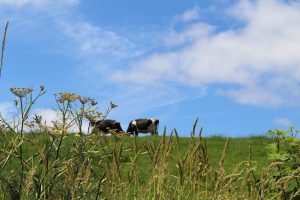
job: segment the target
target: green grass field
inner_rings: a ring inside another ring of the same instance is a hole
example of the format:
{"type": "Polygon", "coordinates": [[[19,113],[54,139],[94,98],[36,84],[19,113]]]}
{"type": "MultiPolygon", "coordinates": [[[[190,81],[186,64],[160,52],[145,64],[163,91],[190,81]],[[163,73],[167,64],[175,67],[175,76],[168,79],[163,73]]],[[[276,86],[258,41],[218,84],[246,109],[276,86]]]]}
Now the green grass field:
{"type": "MultiPolygon", "coordinates": [[[[21,173],[23,176],[22,194],[14,198],[29,199],[159,199],[230,199],[240,197],[246,199],[255,199],[261,196],[267,199],[277,193],[268,188],[271,181],[273,168],[265,170],[272,163],[268,158],[268,146],[275,141],[267,137],[227,138],[217,136],[205,138],[188,138],[172,136],[149,136],[139,137],[94,135],[82,136],[71,134],[67,136],[43,134],[45,133],[25,134],[23,138],[16,134],[7,132],[1,134],[0,143],[3,148],[0,155],[2,160],[0,171],[0,178],[2,182],[0,189],[0,199],[13,199],[19,185],[21,173]],[[22,144],[23,174],[21,169],[19,153],[20,146],[17,144],[22,144]]],[[[295,186],[296,181],[290,185],[295,186]]]]}
{"type": "MultiPolygon", "coordinates": [[[[266,144],[270,144],[271,140],[265,137],[251,137],[249,138],[231,138],[229,144],[225,160],[224,167],[226,171],[231,172],[235,166],[239,163],[243,161],[247,161],[249,156],[249,146],[253,147],[252,148],[252,157],[253,161],[257,162],[257,166],[256,173],[260,176],[263,166],[267,165],[267,153],[266,144]]],[[[223,149],[226,142],[227,138],[221,137],[208,137],[210,138],[205,138],[207,143],[208,153],[210,165],[214,167],[218,167],[222,154],[223,149]]],[[[176,144],[172,153],[171,163],[172,171],[176,177],[178,174],[178,170],[176,166],[177,159],[185,156],[189,148],[190,138],[179,138],[180,147],[176,144]]],[[[138,161],[138,165],[139,171],[143,180],[147,180],[151,174],[151,168],[152,168],[150,156],[148,154],[144,154],[139,157],[138,161]]],[[[146,152],[144,145],[155,140],[157,144],[162,140],[161,136],[152,138],[150,135],[145,137],[141,137],[137,139],[138,147],[142,152],[146,152]]],[[[129,138],[124,138],[119,142],[124,144],[124,146],[132,146],[134,142],[134,138],[133,137],[129,138]]],[[[176,141],[175,137],[171,138],[176,141]]]]}
{"type": "MultiPolygon", "coordinates": [[[[261,136],[261,137],[235,138],[230,138],[224,164],[224,168],[227,172],[231,172],[236,165],[241,162],[249,160],[249,147],[252,147],[252,160],[257,163],[256,173],[260,175],[263,167],[268,163],[266,145],[271,143],[273,141],[266,137],[261,136]]],[[[126,164],[130,165],[130,158],[134,156],[134,149],[135,137],[123,137],[117,140],[111,136],[107,136],[105,140],[99,136],[94,135],[83,137],[94,140],[96,144],[96,149],[101,149],[102,142],[106,140],[107,149],[107,153],[111,153],[113,146],[121,146],[125,151],[123,152],[121,161],[124,166],[122,173],[125,174],[127,169],[126,164]]],[[[142,179],[144,181],[148,179],[151,173],[151,168],[152,168],[150,156],[146,153],[147,151],[145,145],[152,143],[159,144],[163,138],[162,136],[146,136],[142,137],[137,137],[137,143],[138,151],[141,151],[141,155],[137,158],[137,166],[142,179]]],[[[208,150],[209,164],[214,167],[218,167],[227,138],[216,136],[205,138],[208,150]]],[[[176,137],[166,137],[167,140],[172,139],[174,143],[171,159],[172,172],[177,175],[178,171],[176,167],[176,162],[178,158],[183,158],[186,154],[189,148],[190,138],[181,137],[179,140],[180,146],[176,143],[176,137]]],[[[71,149],[73,148],[74,142],[82,139],[83,138],[71,134],[70,136],[66,136],[63,140],[61,152],[61,156],[65,159],[71,158],[73,155],[71,149]]],[[[34,146],[27,144],[24,149],[25,156],[28,160],[36,150],[34,146]]],[[[35,137],[40,141],[39,145],[44,146],[45,139],[42,134],[36,134],[35,137]]],[[[32,134],[25,137],[33,139],[32,134]]],[[[12,170],[13,166],[8,167],[12,170]]],[[[193,142],[197,142],[195,138],[193,142]]]]}

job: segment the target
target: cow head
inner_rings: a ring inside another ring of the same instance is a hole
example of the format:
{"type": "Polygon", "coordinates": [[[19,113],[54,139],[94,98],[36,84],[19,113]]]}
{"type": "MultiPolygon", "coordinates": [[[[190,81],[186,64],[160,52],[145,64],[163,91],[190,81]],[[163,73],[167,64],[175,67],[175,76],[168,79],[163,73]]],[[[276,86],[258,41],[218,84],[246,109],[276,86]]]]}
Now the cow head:
{"type": "Polygon", "coordinates": [[[133,135],[131,134],[135,134],[137,132],[136,121],[134,120],[130,122],[127,130],[127,133],[133,135]]]}

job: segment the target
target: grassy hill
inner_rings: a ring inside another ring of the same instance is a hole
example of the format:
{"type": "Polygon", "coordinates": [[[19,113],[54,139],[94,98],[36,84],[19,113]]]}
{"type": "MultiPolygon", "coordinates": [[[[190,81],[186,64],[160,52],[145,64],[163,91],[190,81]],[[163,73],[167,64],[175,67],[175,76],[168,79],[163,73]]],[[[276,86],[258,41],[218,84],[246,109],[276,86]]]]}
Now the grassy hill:
{"type": "MultiPolygon", "coordinates": [[[[105,154],[112,154],[114,148],[120,148],[122,145],[122,152],[120,160],[122,167],[121,171],[123,176],[126,176],[130,165],[130,159],[135,156],[135,151],[139,151],[140,153],[137,159],[137,168],[141,178],[142,182],[146,182],[149,178],[151,174],[152,164],[151,158],[147,150],[147,146],[152,145],[156,147],[162,142],[163,136],[151,137],[153,136],[137,137],[138,138],[130,137],[123,137],[116,139],[115,137],[105,136],[100,137],[95,135],[79,137],[73,134],[66,136],[63,140],[61,148],[60,157],[64,159],[68,159],[72,157],[74,153],[72,150],[81,140],[90,140],[95,142],[95,150],[101,151],[105,154]],[[137,150],[135,150],[135,141],[137,146],[137,150]]],[[[249,146],[252,150],[251,158],[256,164],[255,174],[260,175],[264,166],[268,163],[266,146],[272,142],[272,140],[266,137],[251,137],[247,138],[230,138],[223,165],[226,172],[231,172],[237,164],[243,161],[248,161],[249,157],[249,146]]],[[[171,137],[166,137],[165,140],[173,142],[172,147],[172,153],[170,157],[170,166],[174,175],[178,177],[178,168],[175,166],[179,158],[183,159],[188,152],[191,146],[196,144],[197,137],[193,139],[182,137],[177,141],[175,136],[171,137]]],[[[219,167],[219,164],[225,144],[228,138],[217,136],[204,138],[206,142],[208,152],[209,165],[213,167],[219,167]]],[[[30,143],[24,145],[24,150],[25,158],[29,159],[32,154],[37,151],[35,146],[30,143]]],[[[43,134],[37,134],[35,135],[41,147],[45,145],[46,139],[43,134]]],[[[26,136],[31,139],[34,139],[32,135],[26,136]]]]}
{"type": "MultiPolygon", "coordinates": [[[[232,199],[240,198],[247,199],[262,198],[267,199],[284,193],[278,193],[275,178],[276,170],[282,164],[274,165],[268,158],[268,147],[275,141],[266,137],[232,138],[224,138],[219,136],[204,138],[193,136],[189,138],[182,138],[174,136],[149,136],[141,137],[90,135],[85,137],[74,134],[66,136],[43,133],[26,134],[22,137],[14,133],[2,133],[0,139],[2,149],[1,154],[0,177],[1,181],[0,194],[1,199],[17,198],[26,199],[147,199],[232,199]],[[20,144],[22,148],[22,160],[20,156],[20,144]]],[[[287,188],[294,188],[297,183],[293,180],[287,188]]]]}

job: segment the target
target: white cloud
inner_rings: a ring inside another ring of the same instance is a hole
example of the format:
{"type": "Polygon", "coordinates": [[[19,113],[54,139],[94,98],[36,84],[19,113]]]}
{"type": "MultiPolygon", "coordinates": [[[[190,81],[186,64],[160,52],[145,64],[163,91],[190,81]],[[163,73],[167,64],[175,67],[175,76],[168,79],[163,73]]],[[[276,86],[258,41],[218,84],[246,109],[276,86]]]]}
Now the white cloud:
{"type": "Polygon", "coordinates": [[[274,94],[272,90],[269,91],[264,88],[259,88],[253,87],[255,88],[230,89],[225,91],[218,92],[221,94],[229,96],[234,99],[238,102],[242,104],[248,104],[255,105],[260,106],[258,105],[264,104],[262,105],[274,106],[282,104],[283,98],[282,100],[280,96],[274,96],[274,94]]]}
{"type": "Polygon", "coordinates": [[[278,118],[274,119],[274,124],[280,126],[288,127],[292,126],[293,123],[287,118],[281,117],[282,118],[278,118]]]}
{"type": "Polygon", "coordinates": [[[198,7],[194,7],[193,9],[188,10],[181,15],[175,18],[177,19],[184,22],[187,22],[199,19],[200,15],[200,11],[198,7]]]}
{"type": "Polygon", "coordinates": [[[40,6],[45,2],[42,0],[0,0],[0,5],[7,5],[17,7],[22,7],[26,5],[40,6]]]}
{"type": "Polygon", "coordinates": [[[4,119],[12,117],[13,113],[14,115],[15,109],[15,108],[13,104],[9,102],[4,102],[0,103],[0,111],[1,115],[4,119]]]}
{"type": "Polygon", "coordinates": [[[83,19],[81,15],[76,10],[72,10],[72,6],[79,4],[79,0],[19,0],[13,1],[0,0],[0,12],[0,18],[7,18],[12,21],[11,26],[12,34],[17,35],[25,42],[42,45],[48,47],[48,51],[52,51],[56,54],[58,53],[71,56],[77,60],[79,56],[81,60],[85,65],[89,65],[89,70],[91,70],[92,66],[102,64],[101,66],[103,66],[107,60],[118,60],[120,59],[134,57],[143,53],[137,50],[136,49],[136,45],[128,39],[120,34],[89,22],[83,19]],[[18,8],[18,10],[9,10],[4,6],[8,6],[18,8]],[[95,62],[91,64],[91,60],[96,60],[95,62]],[[43,44],[38,43],[43,42],[43,44]]]}
{"type": "Polygon", "coordinates": [[[93,56],[108,56],[116,58],[127,58],[132,55],[136,55],[140,53],[135,51],[135,45],[130,41],[126,38],[121,36],[116,33],[91,24],[91,23],[82,20],[77,22],[71,21],[67,21],[59,20],[58,22],[61,29],[66,36],[73,41],[73,44],[77,44],[79,52],[84,55],[93,56]]]}
{"type": "Polygon", "coordinates": [[[206,93],[206,87],[201,88],[197,88],[189,87],[182,88],[178,86],[170,84],[145,86],[143,85],[138,86],[134,84],[132,84],[125,86],[121,87],[120,91],[116,91],[116,93],[119,93],[118,98],[113,100],[120,102],[120,109],[125,108],[124,112],[128,113],[132,113],[136,114],[138,108],[145,112],[146,110],[150,110],[154,108],[157,108],[176,104],[183,101],[192,100],[197,99],[203,97],[206,93]],[[126,93],[122,93],[121,90],[127,91],[126,93]],[[184,90],[184,92],[181,91],[184,90]]]}
{"type": "Polygon", "coordinates": [[[39,8],[40,8],[51,5],[71,5],[69,6],[75,5],[79,3],[79,0],[0,0],[0,6],[6,5],[4,6],[10,6],[14,7],[19,8],[26,6],[33,6],[39,8]]]}
{"type": "Polygon", "coordinates": [[[56,112],[52,109],[40,108],[36,108],[38,109],[35,109],[33,113],[38,114],[36,115],[42,116],[42,120],[44,124],[45,121],[47,125],[52,125],[52,123],[50,122],[58,120],[58,117],[56,112]]]}
{"type": "MultiPolygon", "coordinates": [[[[37,108],[32,111],[29,117],[29,121],[31,121],[35,114],[42,116],[43,122],[44,123],[46,122],[47,125],[52,125],[51,121],[54,121],[58,119],[57,115],[55,111],[51,109],[39,108],[37,108]]],[[[8,123],[12,122],[14,119],[14,118],[18,116],[17,110],[15,106],[11,103],[7,102],[2,102],[4,103],[0,103],[0,112],[1,114],[8,123]]],[[[19,116],[20,118],[20,115],[19,116]]]]}
{"type": "Polygon", "coordinates": [[[190,44],[193,42],[198,41],[196,40],[202,38],[206,37],[209,37],[212,32],[213,32],[215,28],[213,26],[203,23],[196,23],[189,25],[183,32],[179,33],[173,30],[170,30],[168,33],[167,37],[164,38],[164,41],[166,45],[171,47],[174,46],[181,45],[190,44]]]}
{"type": "Polygon", "coordinates": [[[300,49],[300,4],[294,3],[285,3],[281,1],[273,0],[266,1],[242,1],[228,11],[235,21],[241,21],[243,25],[237,28],[224,30],[216,32],[210,24],[196,23],[180,33],[171,32],[171,38],[175,38],[174,44],[187,44],[182,47],[167,52],[154,54],[133,64],[130,70],[117,71],[111,78],[116,81],[126,81],[145,84],[151,84],[161,82],[174,82],[188,85],[201,86],[206,85],[221,84],[221,94],[226,95],[238,102],[248,104],[273,106],[292,103],[299,105],[299,103],[292,99],[299,99],[300,95],[299,89],[300,79],[300,59],[299,55],[300,49]]]}

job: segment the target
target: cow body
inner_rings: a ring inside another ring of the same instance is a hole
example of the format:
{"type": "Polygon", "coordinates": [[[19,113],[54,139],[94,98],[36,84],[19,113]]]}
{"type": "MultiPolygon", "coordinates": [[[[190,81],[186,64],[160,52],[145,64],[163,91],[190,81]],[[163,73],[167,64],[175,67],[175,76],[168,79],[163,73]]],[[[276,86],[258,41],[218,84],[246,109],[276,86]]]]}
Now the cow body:
{"type": "Polygon", "coordinates": [[[138,133],[151,133],[151,135],[158,135],[158,130],[159,120],[157,119],[153,119],[154,118],[150,119],[140,119],[132,120],[129,124],[127,131],[127,133],[135,135],[138,135],[138,133]]]}
{"type": "Polygon", "coordinates": [[[95,122],[90,122],[90,126],[92,127],[92,131],[91,133],[101,132],[106,134],[109,133],[110,130],[116,131],[118,133],[123,132],[122,128],[121,127],[120,122],[119,122],[115,120],[107,119],[103,119],[105,120],[99,120],[95,122]]]}

